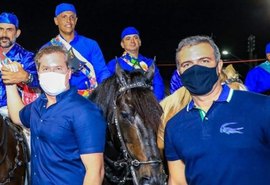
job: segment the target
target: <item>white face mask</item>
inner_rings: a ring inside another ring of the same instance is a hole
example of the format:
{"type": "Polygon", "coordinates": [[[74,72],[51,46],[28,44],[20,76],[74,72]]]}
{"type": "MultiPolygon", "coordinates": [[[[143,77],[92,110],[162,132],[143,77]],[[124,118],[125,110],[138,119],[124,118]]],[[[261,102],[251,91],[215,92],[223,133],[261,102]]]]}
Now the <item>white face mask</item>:
{"type": "Polygon", "coordinates": [[[39,80],[41,88],[43,89],[46,94],[53,96],[55,96],[65,91],[67,88],[65,84],[66,82],[66,74],[64,74],[53,72],[48,72],[44,73],[40,73],[39,76],[39,80]]]}

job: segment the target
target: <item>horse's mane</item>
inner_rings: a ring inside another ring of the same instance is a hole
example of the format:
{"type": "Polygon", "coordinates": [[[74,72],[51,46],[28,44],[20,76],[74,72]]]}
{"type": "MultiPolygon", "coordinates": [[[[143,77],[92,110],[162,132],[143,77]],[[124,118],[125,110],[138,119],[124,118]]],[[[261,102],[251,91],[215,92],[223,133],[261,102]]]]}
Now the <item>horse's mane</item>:
{"type": "MultiPolygon", "coordinates": [[[[191,96],[189,92],[185,87],[181,87],[176,91],[172,94],[163,99],[160,103],[160,104],[163,109],[163,114],[161,118],[162,122],[161,126],[159,127],[158,134],[158,145],[160,149],[164,149],[164,130],[167,123],[175,114],[181,110],[190,102],[191,98],[191,96]]],[[[243,84],[239,77],[239,75],[232,65],[231,64],[222,70],[220,77],[221,82],[226,84],[233,89],[240,90],[247,90],[247,89],[243,84]]]]}
{"type": "Polygon", "coordinates": [[[235,70],[232,64],[230,64],[222,70],[220,77],[221,82],[225,83],[226,84],[233,89],[240,90],[247,90],[247,89],[240,78],[240,74],[235,70]]]}
{"type": "Polygon", "coordinates": [[[89,98],[89,99],[95,103],[101,108],[103,112],[103,116],[105,117],[107,121],[111,119],[112,119],[113,109],[113,103],[114,97],[115,97],[117,92],[118,86],[116,79],[116,75],[114,75],[106,79],[100,84],[98,86],[91,94],[89,98]]]}
{"type": "MultiPolygon", "coordinates": [[[[141,116],[143,120],[153,128],[157,132],[158,127],[161,122],[160,118],[162,114],[162,109],[155,97],[151,89],[143,87],[136,87],[121,93],[120,98],[127,95],[127,93],[131,93],[129,99],[131,104],[136,112],[141,116]]],[[[93,92],[89,98],[91,100],[99,106],[103,111],[103,113],[107,121],[108,122],[112,121],[113,111],[113,101],[117,94],[120,87],[119,80],[117,74],[115,74],[102,82],[93,92]]],[[[125,77],[128,84],[136,83],[141,82],[149,84],[150,82],[141,71],[136,70],[129,72],[125,71],[125,77]]]]}

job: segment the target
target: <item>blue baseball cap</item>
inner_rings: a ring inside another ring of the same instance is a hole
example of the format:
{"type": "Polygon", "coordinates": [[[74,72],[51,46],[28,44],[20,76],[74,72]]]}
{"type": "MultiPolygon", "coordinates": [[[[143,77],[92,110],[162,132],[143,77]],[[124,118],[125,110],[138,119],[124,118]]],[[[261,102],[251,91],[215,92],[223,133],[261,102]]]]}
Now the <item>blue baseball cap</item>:
{"type": "Polygon", "coordinates": [[[65,11],[71,11],[76,14],[77,14],[76,11],[76,10],[73,4],[66,3],[62,3],[58,5],[57,4],[55,11],[55,15],[56,17],[60,14],[65,11]]]}
{"type": "Polygon", "coordinates": [[[269,42],[266,46],[265,51],[266,54],[270,53],[270,44],[269,42]]]}
{"type": "Polygon", "coordinates": [[[121,35],[121,39],[122,39],[126,36],[128,35],[137,34],[139,37],[139,31],[134,27],[127,27],[122,31],[121,35]]]}
{"type": "Polygon", "coordinates": [[[16,28],[19,28],[19,21],[16,15],[12,13],[3,12],[2,14],[1,12],[0,19],[0,23],[4,23],[11,24],[15,25],[16,28]]]}

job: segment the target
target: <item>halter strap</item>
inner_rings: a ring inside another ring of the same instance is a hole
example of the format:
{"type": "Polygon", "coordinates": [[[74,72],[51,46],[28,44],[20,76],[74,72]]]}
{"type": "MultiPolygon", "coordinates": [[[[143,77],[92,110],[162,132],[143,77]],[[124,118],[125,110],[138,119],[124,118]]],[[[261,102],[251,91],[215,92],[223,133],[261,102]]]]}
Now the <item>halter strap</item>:
{"type": "Polygon", "coordinates": [[[243,83],[239,78],[240,77],[234,77],[230,78],[226,80],[225,81],[226,84],[230,84],[234,82],[243,83]]]}
{"type": "Polygon", "coordinates": [[[146,88],[152,90],[153,90],[153,87],[150,85],[143,82],[135,82],[137,83],[128,84],[122,87],[117,91],[120,93],[121,93],[130,89],[139,88],[146,88]]]}

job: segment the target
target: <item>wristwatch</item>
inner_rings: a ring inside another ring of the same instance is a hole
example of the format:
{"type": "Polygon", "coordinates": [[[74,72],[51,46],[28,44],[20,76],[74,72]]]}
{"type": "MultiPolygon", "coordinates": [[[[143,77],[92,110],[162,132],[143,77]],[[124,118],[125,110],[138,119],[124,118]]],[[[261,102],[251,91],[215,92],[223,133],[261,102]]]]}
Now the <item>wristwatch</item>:
{"type": "Polygon", "coordinates": [[[28,77],[27,81],[21,83],[25,84],[28,84],[32,82],[33,80],[33,75],[30,73],[28,73],[28,77]]]}

